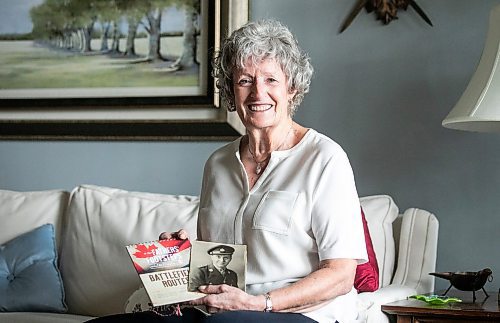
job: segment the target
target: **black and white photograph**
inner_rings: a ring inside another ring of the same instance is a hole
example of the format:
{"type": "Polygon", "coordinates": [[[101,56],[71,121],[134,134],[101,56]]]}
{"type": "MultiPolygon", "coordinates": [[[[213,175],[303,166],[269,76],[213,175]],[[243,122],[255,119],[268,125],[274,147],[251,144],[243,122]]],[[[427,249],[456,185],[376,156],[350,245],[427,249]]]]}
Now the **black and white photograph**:
{"type": "Polygon", "coordinates": [[[198,241],[192,241],[190,269],[188,288],[189,291],[197,291],[200,286],[213,285],[219,285],[224,284],[245,290],[246,256],[246,245],[223,244],[210,242],[198,241]]]}

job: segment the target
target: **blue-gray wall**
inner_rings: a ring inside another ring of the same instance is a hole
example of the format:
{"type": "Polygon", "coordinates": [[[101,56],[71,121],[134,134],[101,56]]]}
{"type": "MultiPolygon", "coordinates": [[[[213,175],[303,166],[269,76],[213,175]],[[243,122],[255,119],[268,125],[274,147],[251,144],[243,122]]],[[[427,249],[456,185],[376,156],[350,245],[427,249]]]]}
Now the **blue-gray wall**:
{"type": "MultiPolygon", "coordinates": [[[[251,19],[271,17],[279,19],[293,30],[304,49],[310,53],[316,71],[311,90],[296,115],[296,121],[326,134],[338,141],[349,154],[355,173],[360,195],[390,194],[402,210],[411,207],[424,208],[436,214],[440,222],[440,229],[437,271],[474,270],[491,267],[496,279],[487,285],[489,290],[499,289],[500,279],[500,134],[482,134],[449,130],[442,127],[441,122],[457,101],[465,88],[479,60],[486,36],[489,11],[499,0],[417,0],[433,21],[434,27],[427,26],[411,8],[388,26],[383,26],[370,15],[362,12],[342,35],[337,34],[338,28],[356,0],[252,0],[251,5],[251,19]]],[[[198,194],[203,164],[210,152],[224,143],[217,142],[0,142],[0,188],[15,190],[35,190],[55,188],[69,189],[81,183],[104,185],[126,189],[163,193],[198,194]]],[[[437,279],[437,288],[447,288],[447,283],[437,279]]]]}

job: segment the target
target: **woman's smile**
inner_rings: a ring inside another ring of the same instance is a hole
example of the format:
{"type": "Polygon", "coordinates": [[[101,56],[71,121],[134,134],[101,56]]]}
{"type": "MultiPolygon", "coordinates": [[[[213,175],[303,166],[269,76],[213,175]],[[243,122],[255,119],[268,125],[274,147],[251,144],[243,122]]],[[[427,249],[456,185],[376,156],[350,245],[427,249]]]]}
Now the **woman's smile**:
{"type": "Polygon", "coordinates": [[[261,112],[266,111],[272,108],[274,106],[270,104],[251,104],[253,105],[248,105],[248,109],[253,112],[261,112]]]}

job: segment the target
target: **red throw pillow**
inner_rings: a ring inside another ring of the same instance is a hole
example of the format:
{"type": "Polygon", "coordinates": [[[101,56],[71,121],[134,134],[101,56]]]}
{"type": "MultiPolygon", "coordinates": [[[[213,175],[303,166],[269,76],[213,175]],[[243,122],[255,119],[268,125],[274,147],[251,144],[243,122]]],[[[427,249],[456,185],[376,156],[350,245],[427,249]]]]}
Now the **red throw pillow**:
{"type": "Polygon", "coordinates": [[[364,231],[365,240],[368,257],[368,262],[357,266],[354,284],[354,286],[358,292],[371,292],[376,291],[379,287],[379,270],[373,246],[368,227],[363,210],[361,208],[361,213],[364,231]]]}

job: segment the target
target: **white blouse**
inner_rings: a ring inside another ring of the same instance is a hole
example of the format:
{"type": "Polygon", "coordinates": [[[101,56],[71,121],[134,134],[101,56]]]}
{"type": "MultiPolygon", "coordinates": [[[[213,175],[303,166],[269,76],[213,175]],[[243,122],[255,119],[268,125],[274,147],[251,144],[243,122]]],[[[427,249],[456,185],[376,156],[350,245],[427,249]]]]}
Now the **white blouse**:
{"type": "MultiPolygon", "coordinates": [[[[365,244],[358,197],[352,170],[346,154],[336,142],[310,128],[307,133],[297,145],[288,150],[273,152],[266,168],[250,191],[246,173],[240,158],[239,149],[241,138],[215,151],[207,161],[204,172],[198,221],[198,240],[247,245],[248,257],[246,280],[247,292],[254,295],[261,294],[294,282],[317,270],[321,260],[339,258],[357,259],[360,264],[368,260],[365,244]]],[[[350,293],[336,298],[324,307],[304,314],[319,322],[345,322],[356,318],[355,300],[356,294],[354,288],[350,293]]]]}

